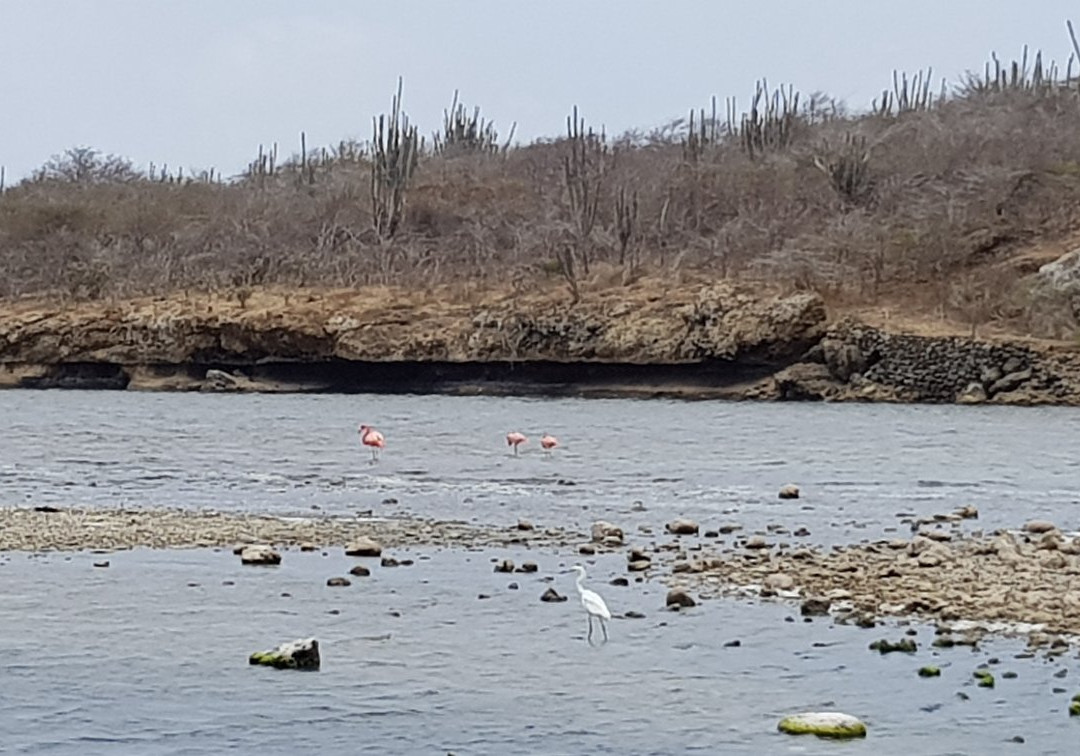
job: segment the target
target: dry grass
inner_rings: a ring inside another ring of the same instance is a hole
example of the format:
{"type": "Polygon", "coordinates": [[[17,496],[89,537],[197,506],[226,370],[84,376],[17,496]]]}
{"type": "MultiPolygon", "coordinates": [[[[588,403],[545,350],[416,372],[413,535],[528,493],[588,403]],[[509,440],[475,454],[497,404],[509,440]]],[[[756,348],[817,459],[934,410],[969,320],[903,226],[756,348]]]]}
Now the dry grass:
{"type": "Polygon", "coordinates": [[[948,328],[1047,334],[1044,309],[1035,317],[1016,281],[1080,229],[1080,89],[1061,85],[979,87],[970,82],[965,90],[947,98],[926,98],[918,105],[852,116],[822,99],[774,114],[782,137],[751,139],[745,129],[769,129],[758,121],[670,129],[650,135],[590,136],[588,160],[603,168],[587,177],[595,193],[595,222],[584,224],[567,161],[582,149],[573,137],[500,150],[488,138],[484,149],[442,148],[422,155],[406,194],[403,217],[394,234],[376,233],[369,157],[355,144],[277,163],[262,154],[246,175],[230,182],[140,174],[116,158],[69,154],[0,196],[0,299],[51,298],[59,302],[218,294],[248,308],[258,290],[317,290],[394,287],[406,302],[418,296],[468,301],[471,291],[531,292],[568,287],[619,288],[645,277],[677,283],[682,276],[728,278],[776,289],[816,289],[838,310],[901,313],[948,328]],[[626,210],[631,191],[637,208],[632,219],[626,210]]]}

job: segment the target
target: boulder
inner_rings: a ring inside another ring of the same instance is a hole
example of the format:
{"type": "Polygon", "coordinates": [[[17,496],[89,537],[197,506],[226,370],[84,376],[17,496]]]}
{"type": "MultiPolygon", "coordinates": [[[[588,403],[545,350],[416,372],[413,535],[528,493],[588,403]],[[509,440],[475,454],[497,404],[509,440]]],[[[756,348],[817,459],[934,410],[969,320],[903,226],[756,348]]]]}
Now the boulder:
{"type": "Polygon", "coordinates": [[[1006,393],[1015,390],[1030,379],[1033,373],[1030,367],[1023,370],[1008,373],[990,386],[989,395],[995,395],[999,393],[1006,393]]]}
{"type": "Polygon", "coordinates": [[[798,487],[793,484],[785,484],[780,490],[778,494],[778,498],[786,500],[797,499],[800,497],[800,492],[798,487]]]}
{"type": "Polygon", "coordinates": [[[866,736],[866,727],[864,723],[854,716],[838,712],[805,712],[783,718],[778,725],[778,729],[782,732],[795,735],[809,734],[831,738],[853,738],[866,736]]]}
{"type": "Polygon", "coordinates": [[[826,365],[807,362],[794,363],[773,375],[773,384],[776,395],[780,400],[793,401],[818,401],[835,396],[843,386],[832,374],[826,365]]]}
{"type": "Polygon", "coordinates": [[[692,520],[684,518],[679,518],[665,525],[667,532],[677,535],[696,535],[699,531],[699,527],[698,523],[692,520]]]}
{"type": "Polygon", "coordinates": [[[669,607],[691,607],[696,606],[696,602],[689,593],[681,589],[671,589],[666,596],[666,605],[669,607]]]}
{"type": "Polygon", "coordinates": [[[263,665],[277,668],[307,670],[317,670],[320,666],[319,642],[314,638],[310,638],[284,643],[271,650],[253,653],[249,658],[249,663],[253,665],[263,665]]]}
{"type": "Polygon", "coordinates": [[[956,403],[965,405],[980,404],[986,402],[988,395],[982,383],[972,381],[956,396],[956,403]]]}
{"type": "Polygon", "coordinates": [[[563,602],[567,601],[567,597],[558,593],[554,588],[549,587],[542,595],[540,599],[543,602],[563,602]]]}
{"type": "Polygon", "coordinates": [[[351,575],[356,576],[370,576],[370,569],[363,565],[358,565],[353,566],[349,571],[351,575]]]}
{"type": "Polygon", "coordinates": [[[623,542],[624,534],[621,528],[609,522],[600,520],[593,523],[591,527],[591,537],[593,542],[602,543],[607,539],[617,539],[618,543],[623,542]]]}
{"type": "Polygon", "coordinates": [[[365,536],[361,536],[356,539],[345,547],[345,554],[348,556],[371,557],[377,557],[381,555],[382,551],[382,547],[377,541],[365,536]]]}
{"type": "Polygon", "coordinates": [[[216,369],[207,369],[205,376],[205,382],[202,388],[207,391],[236,391],[240,390],[240,378],[224,371],[216,369]]]}
{"type": "Polygon", "coordinates": [[[1037,534],[1047,533],[1056,530],[1056,526],[1051,522],[1043,520],[1031,520],[1024,524],[1023,529],[1027,532],[1037,534]]]}
{"type": "Polygon", "coordinates": [[[818,598],[807,598],[802,603],[800,607],[800,613],[804,616],[823,616],[828,615],[830,609],[831,603],[830,599],[818,598]]]}
{"type": "Polygon", "coordinates": [[[326,585],[329,587],[346,587],[351,585],[351,581],[346,578],[342,577],[332,577],[327,580],[326,585]]]}
{"type": "Polygon", "coordinates": [[[785,591],[793,589],[795,585],[795,581],[793,577],[785,573],[774,573],[767,576],[764,581],[765,586],[773,590],[781,590],[785,591]]]}
{"type": "Polygon", "coordinates": [[[769,548],[769,544],[763,536],[755,535],[747,539],[745,543],[745,548],[747,549],[756,550],[769,548]]]}
{"type": "Polygon", "coordinates": [[[248,565],[276,565],[281,563],[281,555],[269,546],[265,545],[252,545],[250,546],[245,546],[240,552],[241,563],[248,565]]]}
{"type": "Polygon", "coordinates": [[[514,571],[515,565],[513,561],[509,559],[505,559],[496,564],[494,571],[498,573],[511,573],[514,571]]]}

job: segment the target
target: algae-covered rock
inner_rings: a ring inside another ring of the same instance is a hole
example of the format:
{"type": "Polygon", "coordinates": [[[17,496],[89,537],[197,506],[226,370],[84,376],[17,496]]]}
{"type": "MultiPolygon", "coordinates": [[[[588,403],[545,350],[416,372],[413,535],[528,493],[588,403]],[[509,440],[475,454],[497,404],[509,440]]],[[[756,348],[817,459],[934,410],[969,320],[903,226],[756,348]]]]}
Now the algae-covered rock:
{"type": "Polygon", "coordinates": [[[249,663],[253,665],[261,665],[284,669],[315,670],[319,669],[320,663],[319,645],[317,640],[313,638],[297,640],[282,644],[271,650],[253,653],[249,658],[249,663]]]}
{"type": "Polygon", "coordinates": [[[905,638],[896,642],[892,642],[884,639],[873,642],[869,645],[870,650],[875,650],[882,654],[894,652],[914,653],[917,649],[917,645],[915,641],[909,638],[905,638]]]}
{"type": "Polygon", "coordinates": [[[1070,716],[1080,716],[1080,693],[1073,696],[1070,702],[1068,710],[1070,716]]]}
{"type": "Polygon", "coordinates": [[[929,665],[921,667],[918,671],[918,675],[925,678],[932,677],[940,677],[942,671],[936,666],[929,665]]]}
{"type": "Polygon", "coordinates": [[[992,673],[985,669],[977,669],[973,674],[979,687],[992,688],[995,686],[995,679],[992,673]]]}
{"type": "Polygon", "coordinates": [[[864,723],[854,716],[838,712],[806,712],[785,717],[778,723],[778,729],[782,732],[795,735],[809,734],[831,738],[847,738],[866,737],[866,727],[864,723]]]}

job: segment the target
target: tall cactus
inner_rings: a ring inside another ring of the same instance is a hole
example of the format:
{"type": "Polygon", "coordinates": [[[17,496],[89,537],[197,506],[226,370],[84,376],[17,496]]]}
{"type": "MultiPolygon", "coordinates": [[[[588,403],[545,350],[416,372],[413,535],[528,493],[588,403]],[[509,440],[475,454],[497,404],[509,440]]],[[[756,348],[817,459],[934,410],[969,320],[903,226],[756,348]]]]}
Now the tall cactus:
{"type": "Polygon", "coordinates": [[[373,141],[372,146],[371,181],[372,216],[374,229],[381,240],[388,240],[393,238],[404,216],[407,191],[417,166],[421,144],[416,126],[410,125],[407,116],[401,112],[402,82],[399,78],[397,91],[392,101],[392,107],[389,115],[381,115],[373,119],[373,141]]]}

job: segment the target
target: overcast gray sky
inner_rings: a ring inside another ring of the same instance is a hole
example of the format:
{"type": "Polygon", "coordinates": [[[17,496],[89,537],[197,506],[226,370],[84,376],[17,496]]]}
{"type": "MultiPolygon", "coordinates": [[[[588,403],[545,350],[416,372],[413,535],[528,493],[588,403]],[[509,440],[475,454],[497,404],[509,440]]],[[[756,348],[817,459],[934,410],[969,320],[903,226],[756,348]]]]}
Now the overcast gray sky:
{"type": "Polygon", "coordinates": [[[11,179],[23,176],[65,147],[84,145],[127,156],[143,167],[150,163],[238,172],[254,155],[260,143],[280,142],[285,153],[298,149],[299,131],[306,130],[311,145],[328,145],[346,137],[369,138],[371,116],[388,108],[398,74],[405,78],[405,109],[425,134],[436,129],[456,87],[467,105],[479,105],[503,132],[515,120],[522,140],[560,134],[569,109],[576,103],[591,125],[605,125],[609,133],[659,125],[717,97],[736,96],[745,107],[757,78],[795,85],[802,93],[822,90],[862,109],[889,83],[893,69],[913,71],[928,66],[953,81],[966,70],[980,69],[991,51],[1016,58],[1025,42],[1064,64],[1070,48],[1064,22],[1072,12],[1080,24],[1080,5],[1062,0],[999,3],[986,0],[749,0],[381,0],[0,0],[0,161],[11,179]]]}

